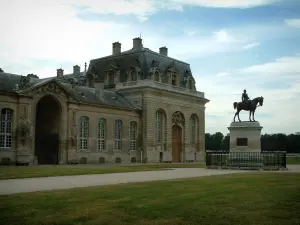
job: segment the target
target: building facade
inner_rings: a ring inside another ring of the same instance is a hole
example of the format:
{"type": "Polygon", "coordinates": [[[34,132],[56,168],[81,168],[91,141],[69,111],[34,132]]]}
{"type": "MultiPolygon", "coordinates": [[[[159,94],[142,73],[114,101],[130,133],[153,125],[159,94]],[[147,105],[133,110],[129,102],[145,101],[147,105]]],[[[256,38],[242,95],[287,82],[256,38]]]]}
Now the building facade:
{"type": "Polygon", "coordinates": [[[204,97],[204,93],[196,91],[195,82],[189,64],[172,58],[168,56],[168,49],[164,47],[160,48],[158,53],[143,47],[142,38],[134,38],[132,49],[122,52],[120,42],[112,43],[112,55],[91,60],[87,69],[87,64],[82,73],[79,66],[73,66],[73,74],[64,74],[63,69],[58,69],[55,77],[41,79],[33,74],[22,76],[0,71],[0,159],[2,164],[15,163],[57,164],[78,163],[123,163],[146,162],[175,162],[202,161],[205,147],[205,104],[210,101],[204,97]]]}

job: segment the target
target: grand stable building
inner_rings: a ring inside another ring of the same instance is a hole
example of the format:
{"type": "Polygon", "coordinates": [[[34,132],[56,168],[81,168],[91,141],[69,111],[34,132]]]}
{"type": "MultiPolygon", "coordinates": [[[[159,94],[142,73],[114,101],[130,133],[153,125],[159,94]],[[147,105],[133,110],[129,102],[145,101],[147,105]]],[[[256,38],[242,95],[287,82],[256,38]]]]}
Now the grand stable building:
{"type": "Polygon", "coordinates": [[[112,55],[92,60],[82,73],[79,66],[73,66],[73,74],[64,74],[63,69],[58,69],[55,77],[39,79],[37,75],[30,74],[23,76],[7,73],[0,70],[0,108],[1,112],[0,125],[0,159],[2,164],[12,162],[47,164],[87,163],[120,163],[143,162],[173,162],[202,161],[205,144],[205,104],[209,101],[205,98],[204,93],[196,91],[195,82],[189,64],[169,57],[167,47],[161,47],[158,53],[143,47],[141,38],[134,38],[132,49],[122,52],[120,42],[112,43],[112,55]]]}

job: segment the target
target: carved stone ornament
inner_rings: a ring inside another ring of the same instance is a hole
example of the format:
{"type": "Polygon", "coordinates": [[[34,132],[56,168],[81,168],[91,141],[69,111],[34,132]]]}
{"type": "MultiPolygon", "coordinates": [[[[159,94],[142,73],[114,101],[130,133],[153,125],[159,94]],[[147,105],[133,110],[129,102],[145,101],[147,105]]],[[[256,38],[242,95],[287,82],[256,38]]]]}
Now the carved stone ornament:
{"type": "Polygon", "coordinates": [[[66,91],[59,87],[55,82],[50,82],[52,83],[49,83],[40,87],[34,88],[33,92],[36,94],[47,92],[51,92],[59,95],[63,95],[65,98],[67,94],[66,91]]]}
{"type": "Polygon", "coordinates": [[[184,125],[185,121],[185,119],[182,113],[178,111],[176,112],[172,115],[172,122],[175,124],[180,124],[184,125]]]}
{"type": "Polygon", "coordinates": [[[74,149],[77,145],[77,130],[76,115],[76,111],[74,111],[76,110],[72,111],[72,120],[70,130],[71,132],[71,136],[70,141],[71,141],[71,145],[74,149]]]}
{"type": "Polygon", "coordinates": [[[19,134],[22,145],[25,146],[26,142],[27,141],[25,140],[30,138],[30,124],[28,120],[28,109],[26,105],[25,105],[23,109],[23,113],[20,117],[19,126],[19,134]]]}
{"type": "Polygon", "coordinates": [[[176,73],[180,72],[179,71],[176,66],[175,63],[175,61],[171,61],[173,62],[171,63],[167,66],[166,71],[176,73]]]}

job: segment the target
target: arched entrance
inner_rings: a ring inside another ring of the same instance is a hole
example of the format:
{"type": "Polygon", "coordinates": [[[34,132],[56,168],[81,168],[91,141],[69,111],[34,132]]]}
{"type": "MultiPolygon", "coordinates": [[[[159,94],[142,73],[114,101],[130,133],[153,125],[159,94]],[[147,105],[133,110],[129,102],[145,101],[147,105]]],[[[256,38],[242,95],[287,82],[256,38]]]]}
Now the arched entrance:
{"type": "Polygon", "coordinates": [[[174,125],[172,128],[172,161],[175,162],[181,162],[181,156],[182,138],[182,128],[178,125],[174,125]]]}
{"type": "Polygon", "coordinates": [[[48,95],[41,98],[37,104],[36,109],[35,132],[35,155],[37,158],[38,164],[58,164],[59,160],[59,129],[61,122],[61,107],[58,101],[52,95],[48,95]]]}

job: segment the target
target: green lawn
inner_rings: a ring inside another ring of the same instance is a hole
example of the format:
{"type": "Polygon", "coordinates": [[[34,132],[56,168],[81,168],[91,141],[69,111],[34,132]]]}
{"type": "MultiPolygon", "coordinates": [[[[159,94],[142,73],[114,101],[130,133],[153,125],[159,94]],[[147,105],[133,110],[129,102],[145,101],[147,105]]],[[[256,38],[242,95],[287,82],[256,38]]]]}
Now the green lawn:
{"type": "Polygon", "coordinates": [[[116,185],[104,187],[76,188],[75,189],[0,196],[0,224],[19,225],[98,225],[104,224],[121,225],[130,225],[135,224],[148,225],[152,224],[161,225],[242,225],[300,225],[300,210],[300,173],[264,173],[239,174],[205,177],[195,179],[179,180],[116,185]]]}
{"type": "Polygon", "coordinates": [[[0,168],[0,180],[6,179],[27,178],[39,177],[60,176],[76,175],[93,174],[101,174],[114,173],[131,172],[160,170],[166,168],[200,168],[205,166],[205,163],[198,163],[196,164],[193,163],[189,164],[150,164],[131,166],[117,166],[105,168],[98,167],[91,168],[79,166],[76,169],[76,166],[70,167],[63,166],[45,167],[4,167],[0,168]]]}
{"type": "Polygon", "coordinates": [[[296,164],[300,165],[300,157],[287,157],[287,164],[296,164]]]}

